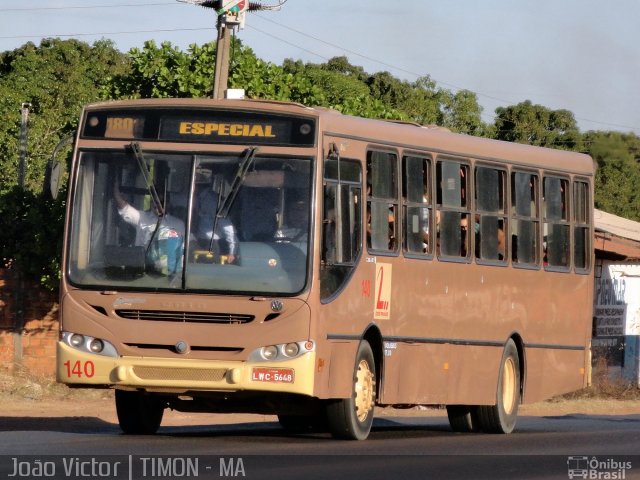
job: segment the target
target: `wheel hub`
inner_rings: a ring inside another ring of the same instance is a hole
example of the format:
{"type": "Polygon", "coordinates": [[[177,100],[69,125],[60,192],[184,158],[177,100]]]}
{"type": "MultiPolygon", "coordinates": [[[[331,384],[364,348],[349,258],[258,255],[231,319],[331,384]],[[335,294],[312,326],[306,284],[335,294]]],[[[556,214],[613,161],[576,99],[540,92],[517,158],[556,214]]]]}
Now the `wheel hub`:
{"type": "Polygon", "coordinates": [[[359,421],[362,422],[366,419],[374,404],[375,392],[375,379],[367,361],[363,360],[358,364],[358,368],[356,373],[355,394],[355,402],[356,414],[359,421]]]}

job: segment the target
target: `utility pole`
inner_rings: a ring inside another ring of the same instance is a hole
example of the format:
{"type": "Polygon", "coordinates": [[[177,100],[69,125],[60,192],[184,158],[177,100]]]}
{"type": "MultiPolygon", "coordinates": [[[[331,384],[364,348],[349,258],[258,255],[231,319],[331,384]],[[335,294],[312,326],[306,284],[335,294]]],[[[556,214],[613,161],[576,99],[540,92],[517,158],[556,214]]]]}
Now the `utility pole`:
{"type": "Polygon", "coordinates": [[[218,31],[216,51],[215,68],[213,90],[212,99],[219,99],[225,98],[225,92],[227,89],[228,83],[229,61],[229,55],[231,39],[231,30],[225,22],[219,16],[217,29],[218,31]]]}
{"type": "Polygon", "coordinates": [[[18,183],[19,187],[24,191],[25,185],[27,151],[28,125],[29,111],[31,107],[31,103],[22,103],[21,108],[21,125],[19,147],[18,183]]]}
{"type": "MultiPolygon", "coordinates": [[[[23,349],[23,332],[25,320],[25,285],[23,273],[19,267],[15,275],[16,286],[14,291],[15,299],[14,324],[13,333],[14,366],[19,369],[22,365],[23,349]]],[[[32,104],[24,102],[21,106],[21,126],[19,144],[18,186],[24,192],[25,186],[27,155],[28,126],[29,112],[32,104]]]]}
{"type": "Polygon", "coordinates": [[[230,57],[229,53],[231,42],[231,32],[237,29],[243,29],[245,24],[245,17],[247,12],[259,10],[279,10],[284,3],[289,0],[278,0],[278,3],[274,5],[262,5],[256,1],[251,2],[248,0],[177,0],[180,2],[193,4],[208,8],[213,8],[218,16],[217,23],[217,29],[218,33],[217,37],[215,71],[212,98],[215,99],[225,99],[227,91],[230,57]]]}

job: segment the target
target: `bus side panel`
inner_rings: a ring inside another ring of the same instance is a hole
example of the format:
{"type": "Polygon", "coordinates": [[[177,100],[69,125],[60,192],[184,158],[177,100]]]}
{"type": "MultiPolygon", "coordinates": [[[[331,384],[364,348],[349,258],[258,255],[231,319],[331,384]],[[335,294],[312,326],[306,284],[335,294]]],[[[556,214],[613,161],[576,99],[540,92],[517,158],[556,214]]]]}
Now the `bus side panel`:
{"type": "Polygon", "coordinates": [[[439,404],[446,402],[449,379],[448,370],[449,364],[445,359],[449,358],[450,346],[443,344],[415,344],[387,342],[385,349],[384,374],[380,396],[380,403],[388,405],[397,404],[439,404]]]}
{"type": "Polygon", "coordinates": [[[523,403],[530,403],[546,399],[553,396],[581,389],[586,385],[587,372],[585,370],[585,351],[536,348],[528,348],[526,352],[527,364],[527,382],[525,388],[525,395],[523,403]]]}
{"type": "Polygon", "coordinates": [[[353,374],[355,366],[355,357],[359,342],[357,341],[342,341],[338,342],[331,342],[331,348],[330,361],[328,370],[329,374],[327,379],[328,383],[327,388],[329,398],[347,398],[351,396],[353,392],[353,374]]]}
{"type": "Polygon", "coordinates": [[[445,403],[449,404],[476,405],[495,405],[499,369],[503,351],[502,347],[459,345],[452,345],[449,357],[449,394],[445,403]]]}

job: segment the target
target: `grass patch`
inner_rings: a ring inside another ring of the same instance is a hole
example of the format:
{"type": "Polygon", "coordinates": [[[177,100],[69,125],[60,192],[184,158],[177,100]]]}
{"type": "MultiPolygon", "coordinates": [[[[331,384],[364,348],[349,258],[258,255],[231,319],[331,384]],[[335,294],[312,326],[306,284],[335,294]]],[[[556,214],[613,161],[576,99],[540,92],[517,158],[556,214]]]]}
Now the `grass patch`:
{"type": "Polygon", "coordinates": [[[626,400],[635,401],[640,400],[640,389],[637,385],[630,381],[619,377],[610,377],[606,369],[593,371],[592,385],[586,388],[557,397],[553,399],[566,400],[580,400],[584,399],[605,400],[626,400]]]}

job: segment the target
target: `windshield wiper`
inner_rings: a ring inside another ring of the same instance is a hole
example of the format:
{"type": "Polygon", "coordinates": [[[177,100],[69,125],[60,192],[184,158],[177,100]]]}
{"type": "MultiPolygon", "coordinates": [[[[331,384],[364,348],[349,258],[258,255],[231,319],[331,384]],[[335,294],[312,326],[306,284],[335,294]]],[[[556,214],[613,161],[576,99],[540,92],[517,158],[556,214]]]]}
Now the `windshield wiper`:
{"type": "Polygon", "coordinates": [[[165,211],[163,204],[148,171],[142,150],[138,142],[133,142],[129,145],[136,159],[140,171],[144,179],[147,188],[159,217],[164,217],[165,211]]]}
{"type": "Polygon", "coordinates": [[[214,238],[218,222],[220,218],[226,218],[245,179],[247,174],[253,165],[258,148],[256,147],[251,147],[246,150],[244,157],[240,163],[234,179],[229,191],[222,202],[222,186],[219,191],[218,206],[215,215],[211,240],[208,251],[213,252],[214,238]]]}
{"type": "Polygon", "coordinates": [[[222,205],[219,205],[218,211],[215,216],[218,218],[225,218],[227,217],[239,190],[242,185],[247,174],[252,165],[253,165],[258,148],[256,147],[250,147],[246,152],[239,166],[229,192],[224,199],[222,205]]]}

